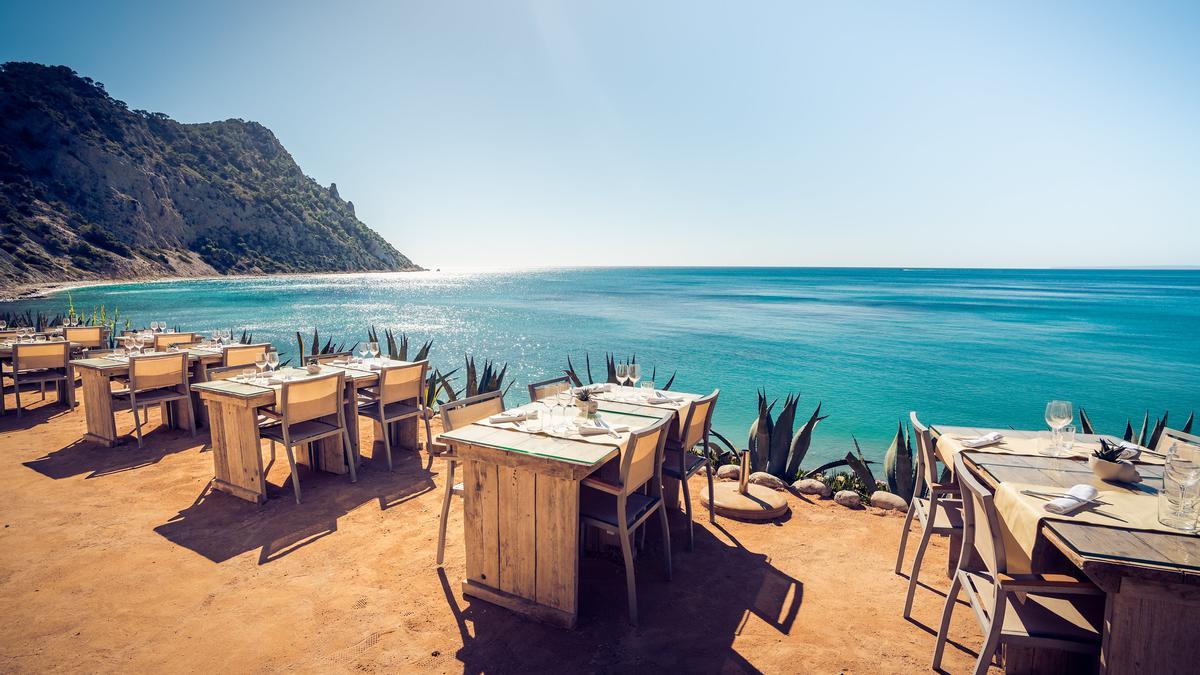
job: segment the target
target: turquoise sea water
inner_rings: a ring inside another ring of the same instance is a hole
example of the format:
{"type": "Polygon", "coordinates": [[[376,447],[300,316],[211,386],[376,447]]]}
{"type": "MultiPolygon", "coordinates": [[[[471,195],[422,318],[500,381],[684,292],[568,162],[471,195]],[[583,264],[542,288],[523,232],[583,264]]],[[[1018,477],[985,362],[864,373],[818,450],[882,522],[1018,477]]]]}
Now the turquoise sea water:
{"type": "MultiPolygon", "coordinates": [[[[660,384],[677,369],[675,389],[696,392],[722,389],[714,426],[743,445],[754,412],[756,388],[765,387],[772,398],[799,391],[803,416],[820,402],[829,418],[819,426],[806,466],[844,455],[855,434],[869,457],[881,457],[901,417],[914,408],[926,422],[1042,428],[1044,402],[1059,397],[1084,406],[1099,430],[1120,434],[1127,418],[1169,411],[1177,425],[1200,404],[1200,271],[1073,271],[723,268],[605,268],[314,276],[122,284],[73,290],[76,308],[116,307],[142,325],[156,319],[196,331],[228,326],[274,342],[285,356],[295,351],[295,330],[310,334],[313,328],[348,344],[364,339],[368,324],[407,332],[415,342],[434,339],[433,362],[444,370],[461,365],[463,353],[507,362],[516,382],[508,400],[525,401],[525,383],[559,374],[569,353],[581,369],[585,351],[592,354],[594,372],[603,379],[603,352],[634,353],[647,369],[657,367],[660,384]]],[[[68,297],[62,292],[52,297],[0,305],[0,309],[63,311],[68,297]]]]}

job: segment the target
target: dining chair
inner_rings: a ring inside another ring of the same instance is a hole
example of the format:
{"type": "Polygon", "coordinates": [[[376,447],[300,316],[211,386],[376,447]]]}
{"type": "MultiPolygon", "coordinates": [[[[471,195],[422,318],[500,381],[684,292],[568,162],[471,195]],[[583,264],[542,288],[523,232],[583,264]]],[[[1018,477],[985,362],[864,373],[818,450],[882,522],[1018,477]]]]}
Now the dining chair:
{"type": "MultiPolygon", "coordinates": [[[[465,426],[481,419],[504,412],[503,391],[493,391],[456,401],[447,402],[440,407],[443,431],[448,431],[465,426]]],[[[455,495],[462,496],[464,487],[462,482],[455,482],[455,472],[458,458],[451,445],[440,456],[447,461],[447,473],[440,517],[436,563],[439,567],[443,564],[447,522],[451,498],[455,495]]]]}
{"type": "Polygon", "coordinates": [[[156,333],[153,337],[153,349],[156,351],[164,351],[167,347],[192,344],[198,341],[198,337],[195,333],[187,332],[180,332],[176,333],[156,333]]]}
{"type": "MultiPolygon", "coordinates": [[[[708,468],[708,446],[713,415],[720,390],[715,390],[710,394],[699,399],[692,403],[680,428],[680,438],[673,438],[669,433],[666,441],[662,473],[667,476],[680,481],[682,489],[684,506],[688,520],[689,550],[694,550],[694,541],[692,509],[688,479],[700,471],[708,468]],[[704,453],[698,456],[693,450],[699,445],[704,453]]],[[[713,509],[713,478],[711,470],[707,470],[709,500],[710,522],[715,522],[715,513],[713,509]]]]}
{"type": "Polygon", "coordinates": [[[142,423],[138,413],[148,422],[148,408],[181,400],[186,402],[191,435],[196,436],[195,417],[189,386],[188,354],[182,352],[133,356],[129,358],[128,387],[112,392],[113,399],[127,403],[134,414],[135,430],[138,447],[143,447],[142,423]]]}
{"type": "Polygon", "coordinates": [[[952,482],[941,483],[935,446],[929,428],[920,422],[915,411],[910,411],[910,420],[917,439],[918,451],[918,470],[912,498],[905,518],[895,566],[895,574],[900,575],[911,525],[915,516],[921,527],[921,537],[910,574],[903,616],[909,619],[924,555],[933,535],[948,536],[961,531],[963,526],[962,505],[957,484],[952,482]],[[923,496],[928,490],[928,497],[923,496]]]}
{"type": "Polygon", "coordinates": [[[257,343],[259,344],[239,345],[230,345],[223,348],[222,353],[222,367],[250,365],[255,364],[260,355],[265,355],[270,349],[270,343],[257,343]]]}
{"type": "Polygon", "coordinates": [[[107,342],[104,337],[103,327],[99,326],[80,326],[76,327],[63,327],[63,336],[66,341],[76,344],[81,348],[89,350],[107,348],[107,342]]]}
{"type": "Polygon", "coordinates": [[[341,435],[344,454],[352,483],[358,482],[351,440],[346,426],[344,402],[345,372],[332,373],[282,382],[276,409],[264,408],[262,412],[277,422],[260,428],[261,435],[284,446],[288,457],[296,502],[301,503],[301,491],[293,447],[297,445],[311,443],[330,437],[341,435]]]}
{"type": "Polygon", "coordinates": [[[353,353],[349,351],[343,351],[341,352],[331,352],[305,357],[305,366],[309,363],[315,362],[322,365],[330,363],[337,360],[345,360],[352,357],[353,353]]]}
{"type": "Polygon", "coordinates": [[[533,383],[528,385],[528,390],[530,401],[535,402],[554,395],[558,394],[571,388],[571,383],[567,375],[553,378],[533,383]]]}
{"type": "Polygon", "coordinates": [[[46,342],[18,342],[13,347],[12,370],[5,373],[13,382],[17,415],[19,419],[22,415],[21,386],[27,383],[36,383],[41,387],[44,400],[46,383],[61,383],[68,407],[74,410],[74,375],[70,363],[70,344],[64,341],[50,341],[46,342]]]}
{"type": "Polygon", "coordinates": [[[1159,438],[1157,445],[1153,450],[1164,455],[1170,450],[1172,446],[1178,443],[1200,447],[1200,437],[1183,431],[1169,428],[1164,428],[1159,438]]]}
{"type": "Polygon", "coordinates": [[[964,518],[962,549],[957,570],[947,595],[933,656],[933,669],[939,671],[949,625],[960,592],[964,592],[985,637],[974,668],[975,675],[986,673],[997,649],[1002,645],[1063,650],[1098,655],[1100,649],[1105,601],[1104,593],[1091,583],[1063,574],[1009,574],[1006,567],[1005,542],[992,491],[968,468],[961,454],[955,458],[955,474],[961,489],[964,518]]]}
{"type": "Polygon", "coordinates": [[[667,579],[671,580],[670,534],[662,492],[662,458],[671,418],[665,418],[630,433],[630,437],[619,458],[619,477],[616,483],[609,482],[593,475],[582,479],[580,493],[580,546],[586,540],[586,526],[595,527],[619,539],[624,560],[630,623],[635,626],[639,622],[631,535],[657,511],[663,538],[663,551],[667,579]],[[649,490],[642,491],[648,484],[649,490]]]}
{"type": "Polygon", "coordinates": [[[428,360],[424,360],[408,364],[384,367],[379,370],[379,380],[376,386],[361,390],[358,402],[359,414],[377,422],[382,431],[388,469],[393,470],[389,424],[407,419],[416,418],[424,421],[427,450],[432,451],[432,437],[429,417],[424,406],[424,387],[428,370],[428,360]]]}

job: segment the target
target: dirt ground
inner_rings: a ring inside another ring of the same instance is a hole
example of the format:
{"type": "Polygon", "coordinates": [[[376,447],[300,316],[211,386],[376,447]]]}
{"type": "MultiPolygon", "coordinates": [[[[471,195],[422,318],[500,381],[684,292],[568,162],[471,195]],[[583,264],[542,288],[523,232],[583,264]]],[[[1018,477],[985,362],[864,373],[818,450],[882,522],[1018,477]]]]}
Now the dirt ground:
{"type": "MultiPolygon", "coordinates": [[[[901,617],[907,579],[891,572],[903,516],[790,496],[792,514],[781,522],[755,524],[697,517],[695,551],[688,551],[683,513],[672,514],[674,581],[665,581],[654,532],[636,566],[642,626],[628,626],[620,558],[594,554],[581,562],[579,626],[574,632],[538,624],[459,593],[464,573],[461,500],[451,510],[445,571],[434,565],[438,514],[444,478],[442,461],[399,450],[393,474],[365,448],[357,485],[342,476],[302,471],[303,505],[294,504],[283,452],[269,469],[271,499],[261,507],[207,489],[213,468],[204,430],[193,440],[187,433],[154,427],[141,451],[132,440],[111,450],[83,441],[83,409],[65,413],[50,394],[18,421],[11,406],[0,424],[0,670],[5,672],[94,671],[362,672],[670,671],[715,672],[927,672],[946,590],[946,545],[936,539],[928,553],[911,623],[901,617]]],[[[966,672],[982,639],[969,609],[957,610],[944,665],[949,672],[966,672]]],[[[118,432],[133,432],[130,413],[117,413],[118,432]]]]}

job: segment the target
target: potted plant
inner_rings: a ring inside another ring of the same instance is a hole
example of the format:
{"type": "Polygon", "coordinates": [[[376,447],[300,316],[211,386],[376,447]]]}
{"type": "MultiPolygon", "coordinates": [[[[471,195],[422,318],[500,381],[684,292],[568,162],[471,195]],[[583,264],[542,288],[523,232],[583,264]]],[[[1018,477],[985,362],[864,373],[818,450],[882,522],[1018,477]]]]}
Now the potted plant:
{"type": "Polygon", "coordinates": [[[576,406],[586,418],[591,419],[595,417],[598,411],[599,402],[594,397],[591,391],[586,388],[582,388],[575,391],[576,406]]]}
{"type": "Polygon", "coordinates": [[[1088,459],[1089,466],[1095,475],[1102,480],[1124,482],[1140,482],[1141,478],[1133,464],[1126,459],[1122,459],[1123,450],[1120,444],[1111,442],[1106,439],[1100,439],[1100,448],[1094,451],[1088,459]]]}

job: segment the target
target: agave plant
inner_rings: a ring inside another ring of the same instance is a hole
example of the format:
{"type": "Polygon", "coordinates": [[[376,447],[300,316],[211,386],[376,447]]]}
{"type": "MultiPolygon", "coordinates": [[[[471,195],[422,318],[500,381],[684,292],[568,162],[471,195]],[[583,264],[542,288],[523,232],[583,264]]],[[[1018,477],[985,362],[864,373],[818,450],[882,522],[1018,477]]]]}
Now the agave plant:
{"type": "MultiPolygon", "coordinates": [[[[428,340],[420,346],[411,358],[409,358],[410,344],[408,336],[401,331],[398,340],[395,333],[390,329],[385,329],[384,339],[383,341],[387,354],[391,359],[403,361],[421,361],[427,358],[432,346],[432,340],[428,340]]],[[[380,343],[378,333],[374,326],[370,326],[367,331],[369,342],[380,343]]]]}
{"type": "Polygon", "coordinates": [[[899,496],[907,502],[912,499],[916,483],[916,464],[913,460],[913,455],[911,441],[911,430],[907,430],[903,420],[900,420],[896,434],[885,455],[884,464],[888,491],[899,496]]]}
{"type": "Polygon", "coordinates": [[[765,471],[784,480],[790,480],[799,474],[802,462],[811,445],[812,433],[818,423],[828,417],[820,415],[821,405],[819,404],[806,423],[793,434],[796,412],[799,401],[799,395],[788,394],[777,418],[772,419],[772,413],[777,400],[768,404],[765,390],[758,391],[758,414],[749,431],[747,447],[752,471],[765,471]]]}
{"type": "Polygon", "coordinates": [[[296,337],[299,351],[298,353],[301,364],[306,356],[315,356],[345,351],[344,343],[340,343],[335,347],[330,337],[322,346],[319,337],[318,330],[314,327],[309,349],[306,349],[304,339],[301,333],[297,330],[296,337]]]}
{"type": "Polygon", "coordinates": [[[466,363],[466,377],[465,396],[469,397],[493,391],[501,391],[506,394],[508,390],[512,385],[512,381],[505,386],[504,381],[507,370],[507,363],[498,369],[492,361],[485,359],[482,370],[476,368],[474,358],[469,355],[465,357],[466,363]]]}
{"type": "Polygon", "coordinates": [[[862,485],[867,497],[877,489],[878,484],[869,466],[870,462],[864,458],[860,447],[856,438],[852,435],[852,439],[855,448],[855,452],[848,452],[845,458],[845,462],[851,469],[862,485]]]}
{"type": "MultiPolygon", "coordinates": [[[[1161,418],[1157,418],[1152,426],[1149,423],[1149,414],[1146,410],[1139,431],[1135,434],[1131,419],[1127,423],[1123,436],[1124,441],[1134,442],[1144,447],[1152,448],[1156,447],[1163,431],[1168,425],[1169,411],[1165,411],[1161,418]]],[[[1096,434],[1095,429],[1084,408],[1080,408],[1080,425],[1083,432],[1089,434],[1096,434]]],[[[1194,412],[1191,412],[1181,429],[1185,433],[1191,433],[1194,420],[1194,412]]]]}
{"type": "MultiPolygon", "coordinates": [[[[616,370],[617,361],[615,354],[605,353],[606,375],[604,382],[617,383],[616,370]]],[[[576,387],[583,386],[584,382],[577,371],[569,354],[567,360],[567,366],[563,371],[576,387]]],[[[587,379],[587,384],[594,384],[590,359],[590,354],[585,352],[585,372],[587,379]]],[[[656,388],[662,390],[669,390],[672,385],[677,374],[676,370],[665,384],[656,388]]],[[[657,381],[656,365],[651,371],[649,381],[657,381]]],[[[637,363],[635,354],[625,361],[629,363],[637,363]]]]}

